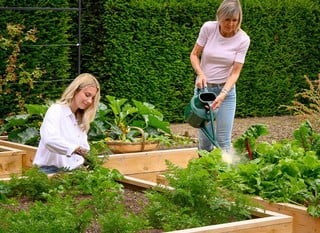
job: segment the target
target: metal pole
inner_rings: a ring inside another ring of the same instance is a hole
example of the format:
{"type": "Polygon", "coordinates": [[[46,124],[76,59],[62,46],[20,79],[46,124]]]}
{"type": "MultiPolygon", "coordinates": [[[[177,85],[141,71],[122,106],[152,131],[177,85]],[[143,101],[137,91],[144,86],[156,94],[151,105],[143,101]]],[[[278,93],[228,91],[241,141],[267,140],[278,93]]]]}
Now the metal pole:
{"type": "Polygon", "coordinates": [[[78,5],[78,74],[82,73],[81,72],[81,0],[79,0],[78,5]]]}

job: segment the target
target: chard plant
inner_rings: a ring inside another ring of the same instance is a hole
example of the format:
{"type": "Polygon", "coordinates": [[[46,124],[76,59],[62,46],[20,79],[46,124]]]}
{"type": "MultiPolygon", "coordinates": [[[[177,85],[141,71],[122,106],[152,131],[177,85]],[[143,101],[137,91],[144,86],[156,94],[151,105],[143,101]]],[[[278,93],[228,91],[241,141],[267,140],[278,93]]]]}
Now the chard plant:
{"type": "MultiPolygon", "coordinates": [[[[224,173],[220,176],[224,185],[233,190],[238,190],[251,195],[259,196],[265,199],[273,202],[290,203],[307,207],[309,214],[316,217],[320,217],[320,200],[319,196],[320,164],[320,135],[314,131],[310,122],[306,121],[301,123],[300,127],[293,132],[294,139],[270,143],[264,142],[255,142],[255,146],[252,153],[257,156],[252,160],[243,161],[236,166],[233,166],[231,171],[224,173]]],[[[242,146],[245,151],[245,146],[242,142],[244,138],[239,138],[240,144],[236,140],[235,145],[242,146]]]]}

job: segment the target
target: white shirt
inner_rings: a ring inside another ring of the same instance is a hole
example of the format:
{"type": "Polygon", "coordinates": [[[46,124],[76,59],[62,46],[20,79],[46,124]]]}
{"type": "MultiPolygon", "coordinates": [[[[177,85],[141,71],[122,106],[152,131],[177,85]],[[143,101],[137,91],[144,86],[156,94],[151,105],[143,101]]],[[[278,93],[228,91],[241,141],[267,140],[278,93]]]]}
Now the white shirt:
{"type": "Polygon", "coordinates": [[[207,83],[224,83],[230,75],[233,67],[234,62],[244,63],[246,54],[250,44],[250,38],[243,30],[239,30],[234,36],[230,37],[224,37],[220,34],[219,27],[219,23],[216,21],[208,21],[201,27],[199,35],[197,39],[197,44],[204,48],[201,57],[201,67],[207,79],[207,83]]]}
{"type": "Polygon", "coordinates": [[[34,159],[33,164],[39,166],[55,166],[59,168],[66,168],[72,170],[82,165],[84,161],[83,157],[72,152],[80,146],[85,149],[90,150],[86,132],[82,131],[77,122],[75,116],[68,105],[57,104],[53,104],[47,111],[43,122],[40,129],[40,133],[41,139],[34,159]]]}

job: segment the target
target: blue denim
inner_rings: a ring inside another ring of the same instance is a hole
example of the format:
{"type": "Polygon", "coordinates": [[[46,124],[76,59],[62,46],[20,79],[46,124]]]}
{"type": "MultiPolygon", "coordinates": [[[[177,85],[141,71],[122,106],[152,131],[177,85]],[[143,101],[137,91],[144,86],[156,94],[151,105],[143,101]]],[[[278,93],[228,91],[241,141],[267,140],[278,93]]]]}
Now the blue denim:
{"type": "MultiPolygon", "coordinates": [[[[235,85],[230,91],[218,109],[214,113],[215,118],[214,127],[216,133],[212,134],[212,127],[210,126],[211,122],[209,121],[206,127],[210,134],[215,136],[215,140],[217,141],[220,148],[226,151],[230,150],[232,145],[231,142],[232,132],[234,121],[236,106],[236,90],[235,85]]],[[[199,142],[198,149],[203,150],[211,151],[214,147],[214,146],[210,140],[203,132],[200,128],[199,130],[199,142]]],[[[223,85],[215,87],[208,87],[208,92],[214,92],[217,96],[222,91],[223,85]]],[[[195,95],[197,95],[198,90],[195,86],[195,95]]]]}
{"type": "Polygon", "coordinates": [[[50,174],[57,173],[59,170],[59,168],[55,166],[42,166],[38,169],[40,169],[40,171],[45,172],[43,173],[50,174]]]}

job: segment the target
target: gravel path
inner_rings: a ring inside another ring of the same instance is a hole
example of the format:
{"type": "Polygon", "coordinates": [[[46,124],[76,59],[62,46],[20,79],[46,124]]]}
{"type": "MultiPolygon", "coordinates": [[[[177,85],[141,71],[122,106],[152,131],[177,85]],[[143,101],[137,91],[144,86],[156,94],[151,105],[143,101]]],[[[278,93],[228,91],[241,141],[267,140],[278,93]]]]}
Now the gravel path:
{"type": "MultiPolygon", "coordinates": [[[[282,140],[280,139],[292,138],[294,130],[298,128],[303,121],[302,117],[292,116],[276,116],[272,117],[264,117],[242,118],[236,118],[235,121],[233,131],[233,140],[237,139],[240,136],[253,124],[263,124],[267,125],[268,130],[269,134],[260,138],[260,140],[269,141],[267,142],[282,140]]],[[[170,127],[173,133],[180,135],[188,135],[192,137],[197,137],[198,133],[198,129],[194,128],[187,124],[172,124],[170,127]]]]}

